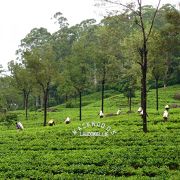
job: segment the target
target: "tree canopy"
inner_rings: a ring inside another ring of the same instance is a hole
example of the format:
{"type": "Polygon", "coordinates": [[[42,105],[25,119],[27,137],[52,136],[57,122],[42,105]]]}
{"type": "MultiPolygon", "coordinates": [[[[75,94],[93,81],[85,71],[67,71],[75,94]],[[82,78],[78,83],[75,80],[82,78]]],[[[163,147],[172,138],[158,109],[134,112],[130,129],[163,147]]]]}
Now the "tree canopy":
{"type": "MultiPolygon", "coordinates": [[[[17,60],[12,61],[8,64],[11,71],[11,75],[6,77],[0,76],[1,95],[0,106],[9,108],[12,102],[18,104],[18,108],[22,108],[23,97],[22,92],[30,97],[30,101],[36,99],[43,99],[44,111],[44,125],[46,125],[46,115],[49,102],[64,103],[68,100],[78,95],[80,98],[80,120],[81,118],[81,108],[82,102],[81,95],[97,91],[101,92],[102,103],[100,109],[104,111],[104,91],[110,89],[114,89],[124,93],[125,96],[129,98],[135,96],[136,89],[141,90],[141,105],[145,111],[143,124],[146,124],[146,96],[147,86],[153,88],[155,80],[157,89],[159,85],[164,86],[180,83],[180,53],[179,44],[180,32],[179,11],[169,4],[166,4],[161,7],[155,8],[149,5],[142,6],[141,1],[137,1],[139,6],[135,7],[134,4],[125,5],[121,4],[120,1],[116,1],[122,8],[118,11],[109,13],[98,23],[93,19],[84,20],[80,23],[73,26],[69,26],[68,21],[61,12],[55,13],[53,17],[56,22],[59,26],[58,30],[52,34],[45,28],[34,28],[21,40],[21,44],[17,50],[17,60]],[[17,92],[17,96],[13,98],[10,103],[9,96],[12,96],[12,92],[17,92]],[[6,86],[11,86],[10,90],[6,91],[6,86]],[[55,101],[58,97],[59,101],[55,101]],[[8,81],[3,81],[8,78],[8,81]]],[[[4,69],[0,67],[1,75],[4,69]]],[[[143,131],[147,131],[146,125],[143,131]]],[[[36,103],[30,103],[31,105],[36,103]]]]}

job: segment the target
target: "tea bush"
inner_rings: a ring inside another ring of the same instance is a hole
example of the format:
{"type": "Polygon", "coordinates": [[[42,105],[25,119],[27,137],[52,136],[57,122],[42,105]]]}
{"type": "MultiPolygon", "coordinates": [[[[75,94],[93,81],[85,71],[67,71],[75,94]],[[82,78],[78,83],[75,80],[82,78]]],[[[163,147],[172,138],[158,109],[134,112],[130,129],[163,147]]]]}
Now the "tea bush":
{"type": "Polygon", "coordinates": [[[18,115],[15,113],[4,113],[6,114],[1,114],[0,117],[0,122],[5,125],[5,126],[9,128],[11,125],[15,124],[15,123],[18,119],[18,115]]]}
{"type": "MultiPolygon", "coordinates": [[[[126,113],[128,109],[125,105],[127,99],[122,95],[114,94],[105,101],[105,113],[109,113],[116,112],[119,104],[123,106],[120,116],[115,116],[107,117],[100,119],[98,115],[100,100],[97,99],[96,94],[90,96],[96,98],[91,100],[92,103],[82,108],[82,121],[79,121],[79,108],[66,108],[61,105],[56,107],[56,112],[48,112],[48,119],[55,119],[56,125],[52,127],[49,126],[43,127],[43,112],[29,112],[29,120],[25,120],[23,112],[17,110],[18,120],[21,120],[25,128],[25,131],[16,131],[14,126],[8,130],[3,126],[1,126],[0,137],[0,179],[103,179],[113,179],[135,179],[139,180],[157,179],[178,180],[180,176],[180,146],[179,142],[180,136],[180,108],[171,108],[169,112],[170,116],[168,122],[164,123],[162,119],[162,113],[166,102],[179,104],[179,101],[172,98],[174,93],[180,86],[177,86],[166,89],[166,100],[161,98],[159,112],[156,111],[154,105],[155,93],[152,89],[149,93],[148,108],[148,133],[143,133],[142,128],[142,119],[136,112],[138,105],[138,93],[134,99],[135,103],[133,105],[133,113],[126,113]],[[107,127],[112,127],[109,132],[109,136],[91,136],[80,136],[80,129],[84,132],[92,131],[95,132],[104,132],[107,127]],[[69,125],[64,123],[64,119],[69,115],[72,121],[69,125]],[[100,124],[105,124],[104,128],[96,126],[92,126],[93,123],[100,124]],[[113,129],[117,132],[112,135],[113,129]]],[[[160,89],[160,97],[164,98],[164,89],[160,89]]],[[[86,100],[90,97],[84,97],[86,100]]]]}

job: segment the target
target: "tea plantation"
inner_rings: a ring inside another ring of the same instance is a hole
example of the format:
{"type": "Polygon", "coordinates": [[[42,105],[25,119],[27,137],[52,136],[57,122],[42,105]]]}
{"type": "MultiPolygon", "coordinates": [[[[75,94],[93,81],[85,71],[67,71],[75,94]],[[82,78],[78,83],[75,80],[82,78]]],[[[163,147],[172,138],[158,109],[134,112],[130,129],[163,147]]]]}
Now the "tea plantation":
{"type": "Polygon", "coordinates": [[[18,118],[23,124],[25,128],[23,131],[17,131],[14,124],[10,127],[4,126],[1,122],[0,129],[0,179],[104,179],[160,179],[176,180],[180,179],[180,106],[180,101],[176,97],[180,92],[180,85],[160,89],[159,96],[159,112],[156,111],[155,100],[155,90],[148,91],[148,133],[145,134],[142,130],[142,121],[137,112],[140,101],[139,92],[133,100],[132,112],[127,114],[128,110],[127,98],[117,92],[106,91],[105,107],[104,111],[107,116],[100,119],[98,113],[100,109],[101,98],[100,92],[86,96],[83,96],[82,121],[79,121],[79,110],[77,104],[78,100],[69,102],[72,107],[68,109],[65,104],[52,108],[54,112],[48,112],[48,119],[55,119],[56,126],[49,126],[43,127],[43,112],[29,112],[29,120],[24,120],[24,111],[17,111],[18,118]],[[166,104],[170,104],[170,116],[168,122],[163,122],[162,115],[166,104]],[[63,120],[68,116],[72,119],[70,124],[65,124],[63,120]],[[116,113],[118,108],[122,108],[119,116],[112,116],[112,113],[116,113]]]}

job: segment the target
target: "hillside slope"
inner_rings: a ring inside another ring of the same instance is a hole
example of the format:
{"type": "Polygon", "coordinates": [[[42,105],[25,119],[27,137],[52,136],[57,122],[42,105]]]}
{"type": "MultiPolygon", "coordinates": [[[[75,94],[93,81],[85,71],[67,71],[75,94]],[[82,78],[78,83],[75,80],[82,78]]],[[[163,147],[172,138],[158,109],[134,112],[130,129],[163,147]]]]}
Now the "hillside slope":
{"type": "Polygon", "coordinates": [[[144,134],[142,130],[142,122],[141,117],[136,113],[139,103],[139,98],[138,94],[133,100],[133,112],[128,114],[127,99],[122,95],[114,94],[105,100],[105,113],[115,113],[118,107],[121,106],[121,114],[118,116],[110,116],[100,119],[97,114],[99,111],[100,99],[96,101],[98,95],[82,97],[85,100],[90,98],[92,102],[83,107],[83,119],[80,123],[78,119],[78,108],[65,108],[61,106],[56,107],[57,112],[48,112],[48,119],[55,119],[56,125],[52,127],[42,127],[42,112],[31,112],[28,122],[24,120],[23,112],[19,111],[19,118],[23,123],[25,127],[25,131],[16,131],[13,126],[8,129],[1,126],[0,137],[0,152],[1,156],[0,163],[0,179],[139,179],[170,179],[175,180],[180,178],[180,142],[180,108],[171,108],[168,122],[163,122],[162,117],[165,103],[180,105],[179,101],[173,98],[175,94],[179,93],[180,86],[174,86],[166,89],[160,89],[160,108],[159,113],[155,111],[154,102],[155,96],[155,91],[151,90],[148,94],[148,110],[149,114],[148,121],[148,133],[144,134]],[[69,115],[72,121],[70,124],[66,124],[62,121],[69,115]]]}

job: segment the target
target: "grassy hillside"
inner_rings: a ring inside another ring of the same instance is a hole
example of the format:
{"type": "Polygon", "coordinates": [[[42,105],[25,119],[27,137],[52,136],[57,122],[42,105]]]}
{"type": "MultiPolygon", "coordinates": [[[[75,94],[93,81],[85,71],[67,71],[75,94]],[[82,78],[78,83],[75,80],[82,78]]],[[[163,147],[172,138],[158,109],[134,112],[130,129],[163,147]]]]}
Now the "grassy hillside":
{"type": "Polygon", "coordinates": [[[139,92],[133,100],[132,113],[128,113],[127,100],[124,96],[115,92],[107,92],[105,103],[105,114],[114,113],[120,108],[122,112],[119,116],[112,116],[101,119],[98,116],[101,102],[100,99],[100,93],[96,93],[82,98],[88,104],[83,107],[83,120],[80,122],[78,118],[79,113],[78,108],[67,108],[63,105],[55,107],[57,112],[48,112],[48,119],[54,119],[57,124],[53,127],[42,127],[43,121],[43,112],[30,112],[29,121],[24,120],[24,112],[17,111],[19,120],[23,122],[25,130],[18,133],[12,125],[8,130],[5,126],[0,126],[0,179],[139,179],[168,179],[176,180],[180,179],[180,130],[180,108],[170,108],[170,119],[166,123],[162,121],[162,113],[164,109],[164,105],[167,103],[171,106],[175,107],[175,104],[180,107],[180,101],[173,98],[175,94],[180,93],[180,86],[174,86],[160,89],[160,108],[158,113],[155,109],[155,90],[148,91],[148,133],[144,134],[142,131],[142,122],[141,118],[136,112],[139,105],[139,92]],[[69,124],[64,124],[64,120],[68,115],[73,121],[69,124]],[[89,132],[93,135],[105,135],[103,136],[84,136],[89,132]]]}

